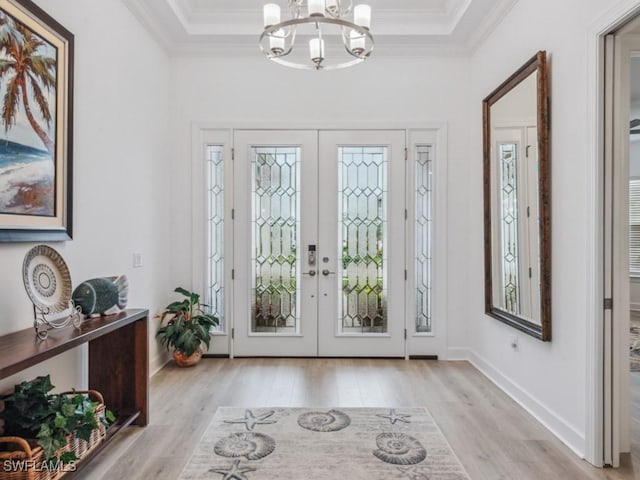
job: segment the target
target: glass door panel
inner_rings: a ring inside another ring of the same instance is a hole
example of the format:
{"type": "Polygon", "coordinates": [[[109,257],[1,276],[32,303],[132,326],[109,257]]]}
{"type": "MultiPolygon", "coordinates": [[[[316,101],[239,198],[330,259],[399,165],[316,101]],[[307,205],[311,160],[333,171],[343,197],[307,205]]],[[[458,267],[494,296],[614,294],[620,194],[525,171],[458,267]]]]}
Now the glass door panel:
{"type": "Polygon", "coordinates": [[[338,215],[338,245],[342,247],[338,252],[339,258],[338,262],[340,279],[338,296],[341,333],[345,334],[380,333],[387,333],[386,282],[386,261],[384,246],[387,242],[387,160],[388,147],[359,147],[338,147],[338,194],[339,198],[338,215]]]}
{"type": "Polygon", "coordinates": [[[224,331],[226,322],[225,313],[225,295],[224,286],[225,266],[224,262],[225,242],[225,204],[224,200],[225,194],[225,176],[224,147],[220,145],[207,145],[206,150],[207,198],[208,196],[207,215],[208,239],[207,252],[208,265],[205,298],[205,303],[210,306],[210,313],[220,320],[216,331],[224,331]]]}
{"type": "Polygon", "coordinates": [[[319,256],[322,260],[319,284],[319,355],[324,356],[404,356],[404,233],[405,227],[404,208],[404,163],[405,131],[321,131],[319,138],[319,181],[322,191],[322,200],[319,204],[319,256]]]}
{"type": "Polygon", "coordinates": [[[259,147],[251,146],[252,175],[252,298],[253,296],[251,333],[295,334],[299,333],[298,317],[300,264],[298,251],[300,226],[299,221],[300,165],[301,147],[259,147]]]}
{"type": "Polygon", "coordinates": [[[433,166],[432,153],[433,149],[432,145],[419,144],[415,146],[413,166],[415,170],[415,178],[413,184],[415,191],[414,201],[415,201],[414,217],[415,227],[415,250],[412,258],[415,263],[415,292],[416,298],[415,333],[432,333],[432,318],[431,297],[432,289],[431,282],[432,260],[431,256],[432,230],[432,210],[431,206],[433,186],[432,182],[433,166]]]}

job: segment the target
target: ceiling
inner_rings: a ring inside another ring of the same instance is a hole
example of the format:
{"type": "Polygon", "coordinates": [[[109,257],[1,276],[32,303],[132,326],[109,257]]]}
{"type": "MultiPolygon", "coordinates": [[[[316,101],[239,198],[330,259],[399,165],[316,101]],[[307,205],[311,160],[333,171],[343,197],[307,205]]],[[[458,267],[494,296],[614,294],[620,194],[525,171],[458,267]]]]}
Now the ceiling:
{"type": "MultiPolygon", "coordinates": [[[[470,52],[502,19],[517,0],[365,0],[373,9],[372,30],[376,43],[376,56],[419,56],[437,53],[448,54],[464,54],[470,52]]],[[[257,42],[262,29],[262,8],[265,3],[272,2],[280,4],[285,12],[288,0],[124,0],[134,14],[172,56],[199,54],[227,56],[232,55],[260,55],[257,42]]]]}

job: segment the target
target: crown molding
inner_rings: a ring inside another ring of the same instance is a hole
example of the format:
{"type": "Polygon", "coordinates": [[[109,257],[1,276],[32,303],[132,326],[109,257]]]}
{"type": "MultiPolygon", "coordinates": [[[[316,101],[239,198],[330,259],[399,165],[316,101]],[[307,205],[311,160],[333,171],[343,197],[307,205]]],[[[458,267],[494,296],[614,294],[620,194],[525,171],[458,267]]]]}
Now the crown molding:
{"type": "Polygon", "coordinates": [[[171,53],[172,44],[171,39],[167,34],[165,29],[161,25],[156,14],[151,10],[153,6],[149,4],[144,0],[123,0],[125,4],[140,23],[163,48],[167,53],[171,53]]]}
{"type": "Polygon", "coordinates": [[[485,42],[501,22],[502,22],[517,3],[519,0],[499,0],[494,3],[493,7],[491,10],[485,17],[483,22],[470,36],[466,44],[466,48],[470,54],[475,52],[480,45],[485,42]]]}
{"type": "MultiPolygon", "coordinates": [[[[519,0],[460,0],[446,3],[447,10],[439,8],[411,9],[394,8],[377,10],[374,19],[374,26],[376,42],[375,56],[404,58],[447,55],[454,56],[470,54],[485,40],[519,0]]],[[[167,52],[171,56],[202,56],[227,57],[232,56],[249,57],[260,53],[257,44],[258,32],[255,25],[262,25],[261,12],[246,8],[233,9],[229,8],[199,7],[190,0],[123,0],[135,16],[167,52]]]]}

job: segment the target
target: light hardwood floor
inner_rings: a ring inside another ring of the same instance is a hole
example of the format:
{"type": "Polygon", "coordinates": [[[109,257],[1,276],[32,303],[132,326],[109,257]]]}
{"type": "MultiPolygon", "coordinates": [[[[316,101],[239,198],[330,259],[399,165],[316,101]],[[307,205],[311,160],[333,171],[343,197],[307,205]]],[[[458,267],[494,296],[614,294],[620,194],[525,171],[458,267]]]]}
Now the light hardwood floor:
{"type": "Polygon", "coordinates": [[[173,480],[177,477],[203,433],[218,406],[263,407],[277,406],[320,407],[384,407],[427,406],[473,480],[552,480],[627,479],[640,478],[640,464],[632,455],[626,459],[626,466],[620,469],[596,469],[577,457],[532,417],[467,362],[341,359],[205,359],[194,369],[179,369],[170,363],[152,378],[150,424],[144,429],[132,427],[98,457],[83,473],[82,479],[136,479],[173,480]]]}

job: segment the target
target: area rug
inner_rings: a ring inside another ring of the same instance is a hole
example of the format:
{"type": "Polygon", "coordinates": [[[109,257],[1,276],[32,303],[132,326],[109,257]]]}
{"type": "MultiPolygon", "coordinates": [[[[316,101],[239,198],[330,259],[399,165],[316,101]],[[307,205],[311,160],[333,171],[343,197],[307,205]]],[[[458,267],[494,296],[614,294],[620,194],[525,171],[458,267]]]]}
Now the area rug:
{"type": "Polygon", "coordinates": [[[217,411],[211,423],[179,478],[183,480],[193,479],[246,480],[347,480],[470,480],[466,472],[426,408],[399,408],[395,409],[367,408],[312,409],[290,408],[249,408],[221,407],[217,411]]]}

